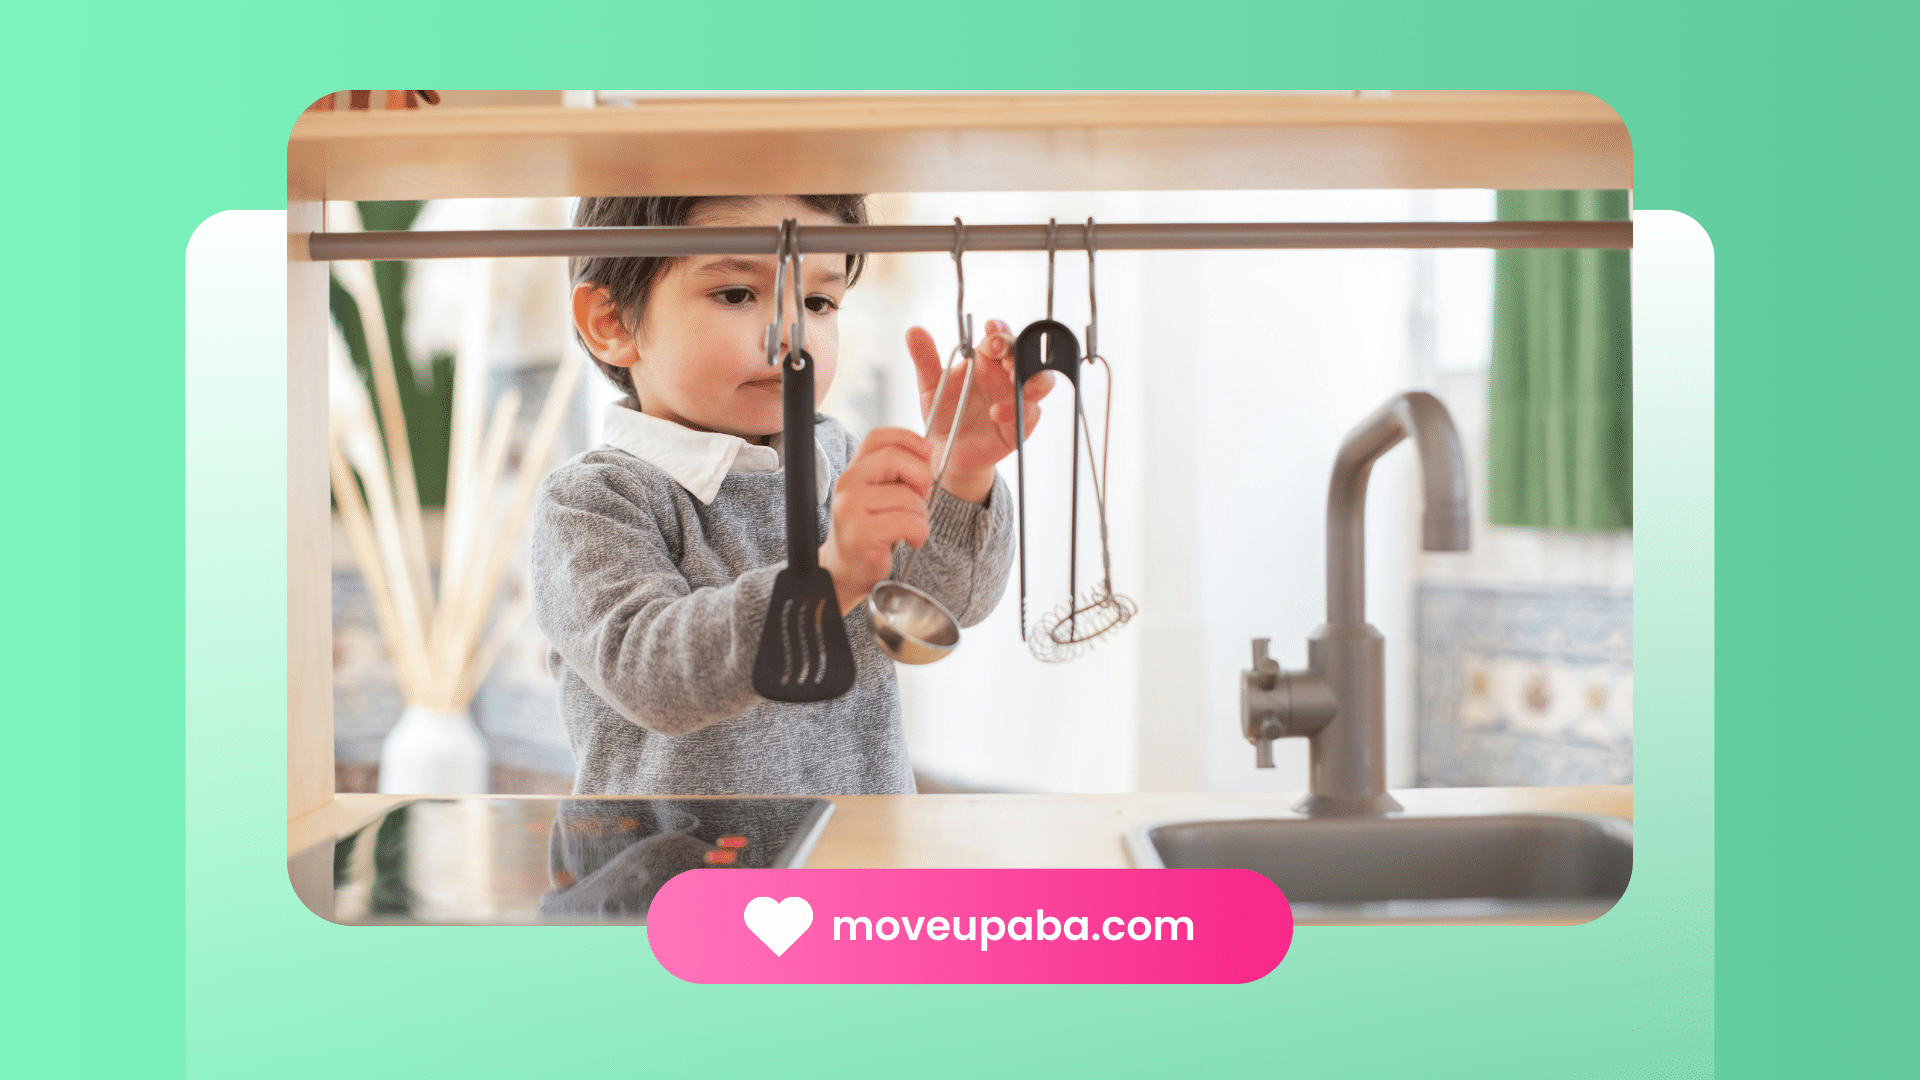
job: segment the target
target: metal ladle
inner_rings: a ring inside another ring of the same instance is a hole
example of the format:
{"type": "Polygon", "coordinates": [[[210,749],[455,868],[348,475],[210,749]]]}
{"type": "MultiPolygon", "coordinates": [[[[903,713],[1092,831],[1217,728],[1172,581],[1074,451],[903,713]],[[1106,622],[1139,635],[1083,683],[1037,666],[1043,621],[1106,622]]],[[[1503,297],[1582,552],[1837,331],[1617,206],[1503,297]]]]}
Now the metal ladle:
{"type": "MultiPolygon", "coordinates": [[[[919,665],[933,663],[950,654],[960,641],[960,625],[951,612],[933,596],[905,582],[921,549],[915,548],[908,556],[898,575],[876,585],[868,596],[868,620],[877,647],[900,663],[919,665]]],[[[929,434],[951,373],[953,353],[961,355],[965,370],[959,399],[929,494],[929,506],[941,487],[965,411],[974,377],[971,318],[964,312],[964,274],[961,259],[965,243],[965,226],[955,218],[956,239],[953,254],[958,282],[957,319],[961,340],[949,357],[935,391],[928,416],[929,434]]]]}

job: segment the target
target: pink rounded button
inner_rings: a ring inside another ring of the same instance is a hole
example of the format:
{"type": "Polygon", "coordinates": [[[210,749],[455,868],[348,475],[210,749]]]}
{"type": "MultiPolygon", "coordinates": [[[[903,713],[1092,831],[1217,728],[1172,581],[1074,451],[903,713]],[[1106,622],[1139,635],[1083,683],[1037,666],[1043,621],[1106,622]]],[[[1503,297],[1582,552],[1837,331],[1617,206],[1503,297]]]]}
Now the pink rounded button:
{"type": "Polygon", "coordinates": [[[1239,869],[1135,870],[711,870],[681,872],[660,889],[648,913],[648,940],[662,966],[685,981],[711,983],[1242,983],[1264,977],[1281,962],[1290,944],[1294,921],[1280,889],[1262,875],[1239,869]]]}

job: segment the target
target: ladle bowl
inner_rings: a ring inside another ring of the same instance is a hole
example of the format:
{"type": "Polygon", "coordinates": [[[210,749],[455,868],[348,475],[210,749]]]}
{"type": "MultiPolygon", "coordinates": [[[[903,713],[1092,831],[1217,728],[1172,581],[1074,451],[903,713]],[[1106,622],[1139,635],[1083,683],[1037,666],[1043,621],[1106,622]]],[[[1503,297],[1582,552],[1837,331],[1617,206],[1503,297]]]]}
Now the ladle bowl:
{"type": "Polygon", "coordinates": [[[945,606],[926,592],[898,580],[888,580],[875,585],[868,598],[868,618],[876,644],[894,660],[906,664],[921,665],[938,661],[953,651],[960,639],[960,625],[945,606]]]}

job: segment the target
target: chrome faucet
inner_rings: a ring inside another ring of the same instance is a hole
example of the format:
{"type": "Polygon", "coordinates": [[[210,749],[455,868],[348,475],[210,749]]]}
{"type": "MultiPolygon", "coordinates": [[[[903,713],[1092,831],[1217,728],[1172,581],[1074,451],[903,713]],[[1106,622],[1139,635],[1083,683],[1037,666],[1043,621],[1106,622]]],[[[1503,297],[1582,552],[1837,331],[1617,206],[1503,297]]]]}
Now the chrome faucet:
{"type": "Polygon", "coordinates": [[[1309,668],[1287,674],[1268,655],[1269,638],[1252,639],[1252,668],[1241,673],[1241,716],[1243,735],[1255,745],[1257,767],[1272,768],[1272,739],[1303,736],[1310,740],[1310,794],[1294,808],[1309,815],[1388,813],[1402,809],[1385,788],[1384,641],[1379,631],[1366,623],[1364,606],[1364,514],[1367,485],[1373,462],[1410,435],[1419,454],[1424,499],[1423,546],[1427,551],[1459,551],[1468,548],[1469,523],[1464,460],[1457,431],[1445,406],[1430,393],[1406,392],[1392,398],[1348,433],[1334,462],[1327,505],[1327,618],[1309,640],[1309,668]]]}

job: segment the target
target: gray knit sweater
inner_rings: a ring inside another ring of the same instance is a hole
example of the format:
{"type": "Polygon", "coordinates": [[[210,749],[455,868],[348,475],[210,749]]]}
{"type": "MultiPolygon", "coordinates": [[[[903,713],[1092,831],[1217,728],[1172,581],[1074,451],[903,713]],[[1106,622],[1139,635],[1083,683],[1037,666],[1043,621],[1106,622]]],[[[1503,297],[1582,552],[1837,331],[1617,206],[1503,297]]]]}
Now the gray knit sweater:
{"type": "MultiPolygon", "coordinates": [[[[871,640],[864,602],[845,619],[858,674],[853,689],[839,699],[805,704],[770,702],[753,692],[751,674],[774,579],[785,563],[784,474],[729,473],[710,504],[703,504],[662,470],[621,450],[603,446],[561,465],[545,480],[534,511],[531,584],[535,619],[551,646],[548,661],[578,768],[574,791],[581,794],[845,794],[913,792],[914,784],[905,744],[894,664],[871,640]]],[[[911,582],[943,601],[965,627],[983,620],[1001,597],[1010,565],[1014,522],[1009,489],[998,476],[986,504],[973,505],[939,490],[930,509],[930,541],[913,567],[911,582]]],[[[838,422],[821,415],[814,428],[831,473],[818,479],[825,491],[847,466],[859,442],[838,422]]],[[[827,534],[830,505],[820,507],[820,537],[827,534]]]]}

